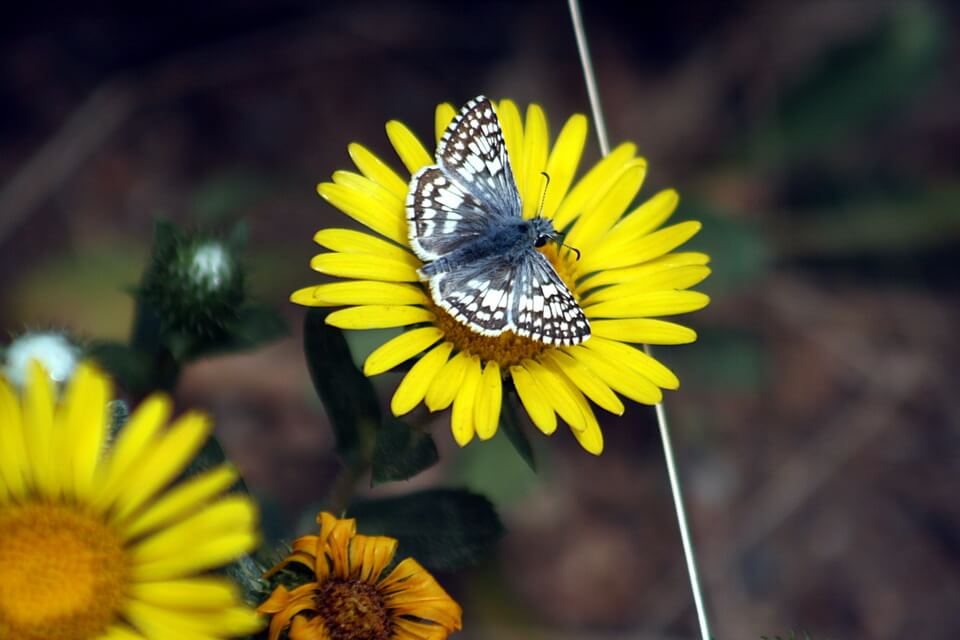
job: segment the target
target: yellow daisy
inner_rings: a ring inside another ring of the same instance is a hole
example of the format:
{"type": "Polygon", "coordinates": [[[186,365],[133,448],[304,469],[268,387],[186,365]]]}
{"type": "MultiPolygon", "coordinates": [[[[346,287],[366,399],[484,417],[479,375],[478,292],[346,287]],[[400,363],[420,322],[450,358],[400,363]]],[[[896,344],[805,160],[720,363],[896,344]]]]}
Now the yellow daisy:
{"type": "Polygon", "coordinates": [[[121,640],[183,638],[210,640],[248,634],[263,626],[255,612],[243,605],[235,587],[226,579],[203,574],[253,549],[257,542],[255,507],[246,496],[220,496],[238,477],[228,465],[215,468],[167,489],[192,459],[211,432],[207,418],[190,412],[164,430],[171,411],[170,400],[159,395],[146,399],[132,415],[114,444],[107,445],[107,405],[111,396],[110,382],[92,367],[82,363],[58,398],[58,389],[36,361],[29,370],[21,397],[0,377],[0,637],[21,640],[121,640]]]}
{"type": "MultiPolygon", "coordinates": [[[[328,251],[312,258],[312,269],[341,280],[294,291],[290,300],[306,306],[345,306],[326,317],[329,324],[346,329],[401,327],[409,329],[377,348],[364,363],[364,373],[373,377],[420,355],[399,385],[390,404],[394,415],[404,415],[423,401],[432,412],[452,408],[451,426],[455,440],[463,447],[476,436],[488,440],[497,430],[505,380],[510,380],[533,423],[545,434],[554,433],[559,415],[587,451],[599,455],[604,441],[591,402],[616,415],[625,411],[621,396],[648,405],[662,400],[662,389],[678,389],[679,381],[672,372],[635,345],[687,344],[697,339],[693,329],[658,318],[702,309],[710,300],[705,294],[687,290],[709,276],[707,254],[674,251],[701,229],[695,220],[661,227],[677,207],[678,194],[667,189],[632,208],[646,173],[646,164],[631,143],[623,143],[575,181],[589,125],[583,114],[568,119],[551,145],[545,113],[537,104],[527,107],[525,121],[513,101],[501,100],[496,106],[526,219],[537,215],[543,184],[542,171],[551,176],[541,212],[560,231],[566,231],[564,242],[580,250],[582,259],[550,242],[541,248],[588,317],[592,337],[577,346],[549,345],[508,332],[498,336],[483,336],[457,321],[435,303],[417,271],[423,265],[410,249],[405,208],[409,176],[436,161],[405,124],[395,121],[386,123],[387,136],[408,173],[400,175],[362,145],[354,143],[347,148],[359,172],[337,170],[332,181],[318,184],[319,195],[373,232],[336,228],[319,230],[314,240],[328,251]]],[[[435,129],[438,141],[455,115],[454,107],[443,103],[436,108],[435,129]]]]}
{"type": "Polygon", "coordinates": [[[316,579],[290,590],[279,585],[258,610],[261,614],[271,615],[268,640],[277,640],[285,629],[292,640],[441,640],[462,627],[460,607],[416,560],[408,558],[399,563],[386,577],[380,577],[393,560],[398,545],[394,538],[357,535],[354,519],[338,519],[328,513],[320,513],[317,518],[320,529],[319,535],[301,537],[294,542],[292,553],[264,576],[270,577],[291,564],[303,565],[316,579]]]}

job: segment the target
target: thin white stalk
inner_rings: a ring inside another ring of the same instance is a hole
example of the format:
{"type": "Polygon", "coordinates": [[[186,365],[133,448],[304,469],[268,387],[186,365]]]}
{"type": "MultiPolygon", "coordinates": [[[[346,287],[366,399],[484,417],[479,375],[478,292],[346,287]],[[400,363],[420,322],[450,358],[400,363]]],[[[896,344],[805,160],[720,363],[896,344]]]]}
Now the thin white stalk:
{"type": "MultiPolygon", "coordinates": [[[[655,408],[675,510],[679,528],[702,640],[711,640],[709,625],[692,541],[674,456],[668,423],[663,403],[657,403],[655,408]]],[[[569,7],[585,81],[599,144],[602,155],[607,156],[610,150],[607,132],[601,109],[600,98],[582,19],[578,0],[568,0],[569,7]]],[[[644,345],[644,351],[651,356],[650,345],[644,345]]]]}

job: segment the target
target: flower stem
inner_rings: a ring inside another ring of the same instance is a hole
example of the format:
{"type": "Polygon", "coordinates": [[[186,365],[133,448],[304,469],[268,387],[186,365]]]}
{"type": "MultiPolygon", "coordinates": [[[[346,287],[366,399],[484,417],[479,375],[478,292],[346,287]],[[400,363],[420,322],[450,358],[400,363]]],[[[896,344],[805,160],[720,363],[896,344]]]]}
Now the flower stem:
{"type": "MultiPolygon", "coordinates": [[[[655,404],[655,411],[658,423],[673,500],[699,624],[702,640],[711,640],[711,635],[695,555],[674,456],[668,423],[663,403],[655,404]]],[[[583,69],[584,77],[602,156],[608,155],[610,150],[606,126],[603,118],[599,94],[589,51],[578,0],[567,0],[583,69]]],[[[644,345],[644,351],[651,356],[650,345],[644,345]]]]}

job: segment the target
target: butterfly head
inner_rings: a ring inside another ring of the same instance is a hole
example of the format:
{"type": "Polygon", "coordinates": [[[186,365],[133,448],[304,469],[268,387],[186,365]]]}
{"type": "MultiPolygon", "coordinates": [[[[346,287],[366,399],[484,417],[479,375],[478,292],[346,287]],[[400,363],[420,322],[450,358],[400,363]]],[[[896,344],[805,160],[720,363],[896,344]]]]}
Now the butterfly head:
{"type": "Polygon", "coordinates": [[[538,216],[530,220],[530,233],[533,239],[533,243],[535,247],[544,247],[549,241],[556,242],[561,248],[566,247],[575,252],[578,260],[580,259],[580,252],[575,248],[563,243],[564,234],[558,233],[555,229],[550,219],[538,216]]]}

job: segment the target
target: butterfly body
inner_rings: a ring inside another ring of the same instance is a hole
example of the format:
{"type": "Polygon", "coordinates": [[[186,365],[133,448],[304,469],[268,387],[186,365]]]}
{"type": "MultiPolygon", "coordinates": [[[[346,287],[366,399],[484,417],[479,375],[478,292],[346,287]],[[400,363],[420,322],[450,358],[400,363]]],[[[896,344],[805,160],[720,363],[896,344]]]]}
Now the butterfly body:
{"type": "Polygon", "coordinates": [[[481,335],[498,336],[508,331],[548,344],[577,345],[590,337],[589,324],[576,300],[546,257],[536,249],[558,235],[548,218],[523,219],[519,192],[514,177],[498,119],[491,102],[482,96],[468,102],[450,124],[437,147],[437,164],[425,167],[412,176],[406,203],[410,247],[425,264],[418,273],[428,281],[433,301],[460,322],[481,335]]]}
{"type": "Polygon", "coordinates": [[[528,258],[528,252],[535,247],[539,241],[542,247],[544,238],[555,236],[552,223],[543,217],[527,220],[520,218],[513,218],[491,227],[482,235],[468,241],[450,253],[424,265],[420,271],[423,276],[430,277],[443,273],[456,270],[477,262],[492,259],[500,259],[513,265],[517,265],[528,258]]]}

